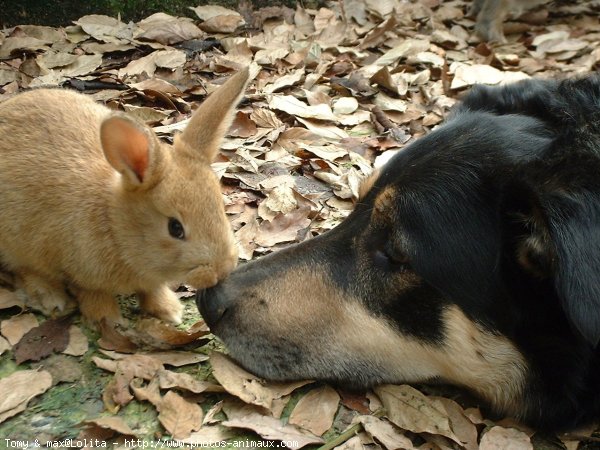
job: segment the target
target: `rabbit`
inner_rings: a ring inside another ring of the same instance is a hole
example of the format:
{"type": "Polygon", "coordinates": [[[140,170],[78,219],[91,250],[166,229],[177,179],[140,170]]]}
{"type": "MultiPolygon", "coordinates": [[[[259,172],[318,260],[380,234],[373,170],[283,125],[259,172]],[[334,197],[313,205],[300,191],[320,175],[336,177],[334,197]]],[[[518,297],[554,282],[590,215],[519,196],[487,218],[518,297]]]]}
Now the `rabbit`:
{"type": "Polygon", "coordinates": [[[474,0],[469,11],[468,15],[476,18],[475,31],[478,36],[485,41],[501,43],[506,42],[502,27],[503,22],[509,14],[515,17],[519,17],[527,10],[549,2],[551,0],[474,0]]]}
{"type": "Polygon", "coordinates": [[[0,104],[0,265],[15,275],[18,293],[26,298],[26,304],[48,315],[64,314],[78,306],[84,318],[97,325],[102,319],[117,321],[123,320],[114,294],[137,293],[142,310],[160,319],[177,324],[182,321],[183,307],[169,285],[178,282],[185,282],[199,289],[213,286],[236,267],[237,252],[231,228],[225,214],[219,182],[210,166],[233,119],[234,111],[247,85],[250,73],[246,69],[237,73],[203,102],[193,115],[184,131],[176,136],[172,146],[160,142],[152,130],[125,114],[113,111],[82,94],[62,89],[38,89],[19,94],[0,104]]]}

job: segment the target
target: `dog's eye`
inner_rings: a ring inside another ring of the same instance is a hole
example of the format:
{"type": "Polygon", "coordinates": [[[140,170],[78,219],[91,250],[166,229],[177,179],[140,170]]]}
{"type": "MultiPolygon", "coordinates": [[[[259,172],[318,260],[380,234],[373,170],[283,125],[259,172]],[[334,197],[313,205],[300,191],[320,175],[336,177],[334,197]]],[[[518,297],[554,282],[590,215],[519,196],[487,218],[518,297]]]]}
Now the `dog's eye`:
{"type": "Polygon", "coordinates": [[[410,269],[410,263],[408,258],[406,255],[398,253],[390,249],[388,245],[382,248],[375,251],[374,256],[375,264],[385,269],[399,272],[403,272],[410,269]]]}
{"type": "Polygon", "coordinates": [[[174,238],[182,240],[185,238],[185,233],[184,228],[180,221],[174,218],[169,218],[168,225],[168,230],[170,235],[174,238]]]}

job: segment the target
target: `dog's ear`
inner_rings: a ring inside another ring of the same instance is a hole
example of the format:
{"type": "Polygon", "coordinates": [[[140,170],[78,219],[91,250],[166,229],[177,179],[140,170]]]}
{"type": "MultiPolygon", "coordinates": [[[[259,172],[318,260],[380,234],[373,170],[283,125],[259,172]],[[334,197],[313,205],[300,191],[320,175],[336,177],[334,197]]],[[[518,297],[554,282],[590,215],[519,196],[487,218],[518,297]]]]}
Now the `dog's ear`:
{"type": "Polygon", "coordinates": [[[510,224],[505,228],[511,243],[512,256],[520,268],[531,276],[541,279],[547,279],[553,284],[555,292],[570,323],[590,344],[596,346],[600,340],[600,202],[598,194],[582,189],[559,188],[555,182],[546,180],[540,183],[513,182],[506,188],[502,206],[503,214],[510,224]]]}

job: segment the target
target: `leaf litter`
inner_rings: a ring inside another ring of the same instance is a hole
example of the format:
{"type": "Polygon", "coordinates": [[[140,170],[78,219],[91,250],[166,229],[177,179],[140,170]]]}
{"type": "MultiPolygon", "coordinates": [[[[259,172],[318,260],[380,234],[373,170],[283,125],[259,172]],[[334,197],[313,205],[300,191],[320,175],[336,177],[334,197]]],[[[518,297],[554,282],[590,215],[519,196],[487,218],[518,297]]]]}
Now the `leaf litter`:
{"type": "MultiPolygon", "coordinates": [[[[575,1],[546,5],[504,25],[507,43],[493,46],[474,38],[473,19],[466,16],[469,0],[385,1],[342,0],[318,9],[273,6],[256,10],[246,1],[238,11],[208,4],[190,8],[189,18],[157,13],[135,24],[100,15],[88,15],[63,28],[24,25],[0,31],[0,102],[25,89],[51,85],[78,89],[110,107],[128,112],[152,126],[162,139],[170,140],[185,124],[196,104],[241,67],[250,65],[253,79],[214,167],[223,184],[223,195],[242,259],[246,261],[334,228],[349,214],[358,197],[361,180],[406,145],[440,123],[463,91],[475,83],[500,84],[531,77],[562,77],[587,73],[599,68],[600,46],[597,2],[575,1]]],[[[117,443],[128,437],[193,444],[260,439],[281,441],[290,448],[327,444],[327,448],[443,449],[548,448],[549,440],[526,431],[511,421],[490,421],[472,400],[421,387],[383,385],[368,393],[350,393],[312,381],[270,383],[244,371],[226,356],[199,317],[189,288],[178,293],[186,307],[185,326],[175,327],[131,313],[129,324],[102,323],[99,330],[89,329],[77,314],[68,320],[47,318],[25,311],[11,275],[0,270],[0,434],[15,439],[97,438],[117,443]],[[51,425],[36,429],[40,416],[51,425]],[[70,390],[78,401],[63,399],[70,390]],[[61,418],[78,406],[72,418],[61,418]]],[[[560,437],[569,449],[592,432],[560,437]]],[[[135,300],[123,300],[124,306],[135,311],[135,300]]]]}

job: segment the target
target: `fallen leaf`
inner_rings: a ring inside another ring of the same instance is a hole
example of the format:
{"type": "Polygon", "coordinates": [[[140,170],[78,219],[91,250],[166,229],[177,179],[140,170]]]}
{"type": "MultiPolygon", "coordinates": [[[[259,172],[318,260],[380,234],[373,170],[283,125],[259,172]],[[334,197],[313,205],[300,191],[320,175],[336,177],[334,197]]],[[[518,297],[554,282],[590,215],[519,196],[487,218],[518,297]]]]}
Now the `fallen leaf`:
{"type": "Polygon", "coordinates": [[[318,444],[323,443],[322,439],[308,432],[299,430],[298,428],[292,425],[284,425],[280,420],[273,417],[264,415],[255,407],[249,405],[229,404],[226,410],[228,419],[221,424],[228,427],[249,429],[255,432],[265,439],[282,441],[285,446],[292,449],[298,449],[310,444],[318,444]]]}
{"type": "Polygon", "coordinates": [[[232,438],[236,437],[237,432],[232,429],[227,428],[221,425],[207,425],[209,426],[204,426],[198,431],[192,432],[188,438],[177,440],[183,444],[187,444],[192,446],[192,448],[199,446],[200,447],[205,447],[219,443],[223,443],[232,438]]]}
{"type": "Polygon", "coordinates": [[[309,431],[318,436],[322,435],[332,427],[334,418],[338,408],[340,397],[334,389],[328,386],[324,386],[312,390],[300,399],[292,411],[288,422],[309,431]]]}
{"type": "Polygon", "coordinates": [[[36,318],[33,314],[28,313],[15,316],[1,322],[0,323],[0,331],[2,334],[8,341],[13,346],[17,344],[24,335],[32,329],[38,326],[38,322],[36,318]]]}
{"type": "Polygon", "coordinates": [[[205,336],[210,333],[203,320],[195,323],[188,330],[181,330],[169,324],[154,318],[146,318],[138,321],[135,326],[134,330],[127,330],[127,335],[135,342],[141,345],[157,349],[169,349],[175,347],[179,347],[193,343],[201,337],[205,336]]]}
{"type": "Polygon", "coordinates": [[[5,309],[10,308],[14,306],[17,306],[22,309],[24,308],[24,304],[21,298],[18,296],[16,292],[5,289],[0,288],[0,309],[5,309]]]}
{"type": "Polygon", "coordinates": [[[12,347],[8,341],[2,337],[0,337],[0,355],[1,355],[7,351],[12,349],[12,347]]]}
{"type": "Polygon", "coordinates": [[[19,371],[0,379],[0,423],[24,410],[31,399],[43,393],[51,387],[52,383],[52,378],[49,372],[45,371],[27,370],[19,371]]]}
{"type": "Polygon", "coordinates": [[[94,419],[90,419],[83,422],[85,424],[99,427],[104,429],[111,430],[117,433],[128,436],[136,436],[136,434],[122,418],[117,416],[111,416],[109,417],[102,417],[94,419]]]}
{"type": "Polygon", "coordinates": [[[140,378],[134,378],[130,383],[130,387],[134,394],[136,398],[141,401],[148,401],[158,408],[162,399],[160,392],[158,377],[153,377],[150,381],[146,386],[142,386],[143,382],[140,378]]]}
{"type": "Polygon", "coordinates": [[[274,94],[267,97],[269,106],[270,108],[282,111],[292,115],[304,118],[308,118],[332,121],[336,121],[337,119],[330,107],[324,104],[312,105],[308,105],[299,100],[295,97],[288,95],[278,95],[274,94]]]}
{"type": "Polygon", "coordinates": [[[306,207],[301,207],[285,214],[280,213],[275,216],[272,221],[263,221],[259,227],[254,241],[259,245],[266,247],[270,247],[283,242],[292,242],[297,240],[298,232],[307,228],[311,222],[308,216],[310,209],[306,207]]]}
{"type": "Polygon", "coordinates": [[[162,363],[158,360],[149,356],[143,355],[135,354],[116,361],[93,356],[92,360],[98,367],[111,372],[116,372],[119,370],[131,374],[132,378],[135,377],[149,380],[153,378],[159,370],[164,369],[162,363]]]}
{"type": "Polygon", "coordinates": [[[213,375],[226,391],[239,398],[245,402],[269,409],[272,407],[273,400],[280,398],[292,392],[296,389],[307,384],[311,383],[311,381],[302,381],[286,383],[271,382],[267,382],[249,373],[237,365],[228,357],[220,353],[213,352],[210,356],[210,360],[213,370],[213,375]]]}
{"type": "Polygon", "coordinates": [[[65,350],[69,341],[69,331],[71,319],[67,316],[66,318],[52,319],[47,320],[40,325],[28,331],[19,341],[14,347],[14,351],[16,363],[20,364],[25,361],[37,361],[53,353],[59,353],[65,350]]]}
{"type": "Polygon", "coordinates": [[[373,416],[359,416],[358,419],[363,426],[365,430],[369,435],[388,449],[403,449],[410,450],[415,448],[411,440],[398,429],[388,422],[373,416]]]}
{"type": "Polygon", "coordinates": [[[479,447],[480,450],[503,450],[507,449],[514,450],[533,450],[533,446],[528,436],[524,433],[518,430],[511,428],[505,428],[498,426],[494,426],[482,436],[479,447]]]}
{"type": "Polygon", "coordinates": [[[113,350],[125,353],[132,353],[137,350],[138,347],[126,336],[117,330],[118,325],[103,319],[99,325],[101,336],[97,344],[102,348],[108,350],[113,350]]]}
{"type": "Polygon", "coordinates": [[[162,399],[158,408],[159,412],[158,418],[160,422],[171,435],[177,440],[189,438],[192,431],[197,431],[201,428],[203,415],[202,410],[198,405],[190,402],[179,395],[172,391],[168,391],[162,399]]]}
{"type": "Polygon", "coordinates": [[[448,415],[442,403],[434,399],[430,399],[417,390],[407,385],[382,385],[374,389],[384,405],[386,412],[386,416],[392,423],[401,428],[416,433],[427,433],[445,436],[461,445],[460,439],[455,435],[450,426],[448,415]]]}
{"type": "Polygon", "coordinates": [[[162,13],[156,13],[137,23],[137,25],[144,31],[140,34],[136,35],[136,38],[141,40],[156,41],[166,45],[170,45],[185,41],[199,39],[205,35],[190,19],[181,17],[175,17],[162,13]]]}
{"type": "Polygon", "coordinates": [[[71,325],[68,331],[69,333],[69,339],[67,347],[61,352],[67,355],[78,356],[82,356],[88,351],[89,345],[88,339],[86,335],[82,332],[80,328],[74,325],[71,325]]]}
{"type": "Polygon", "coordinates": [[[195,393],[210,392],[222,392],[225,390],[220,386],[213,383],[196,379],[192,375],[185,373],[179,373],[166,370],[159,370],[157,373],[159,384],[161,389],[178,388],[195,393]]]}

